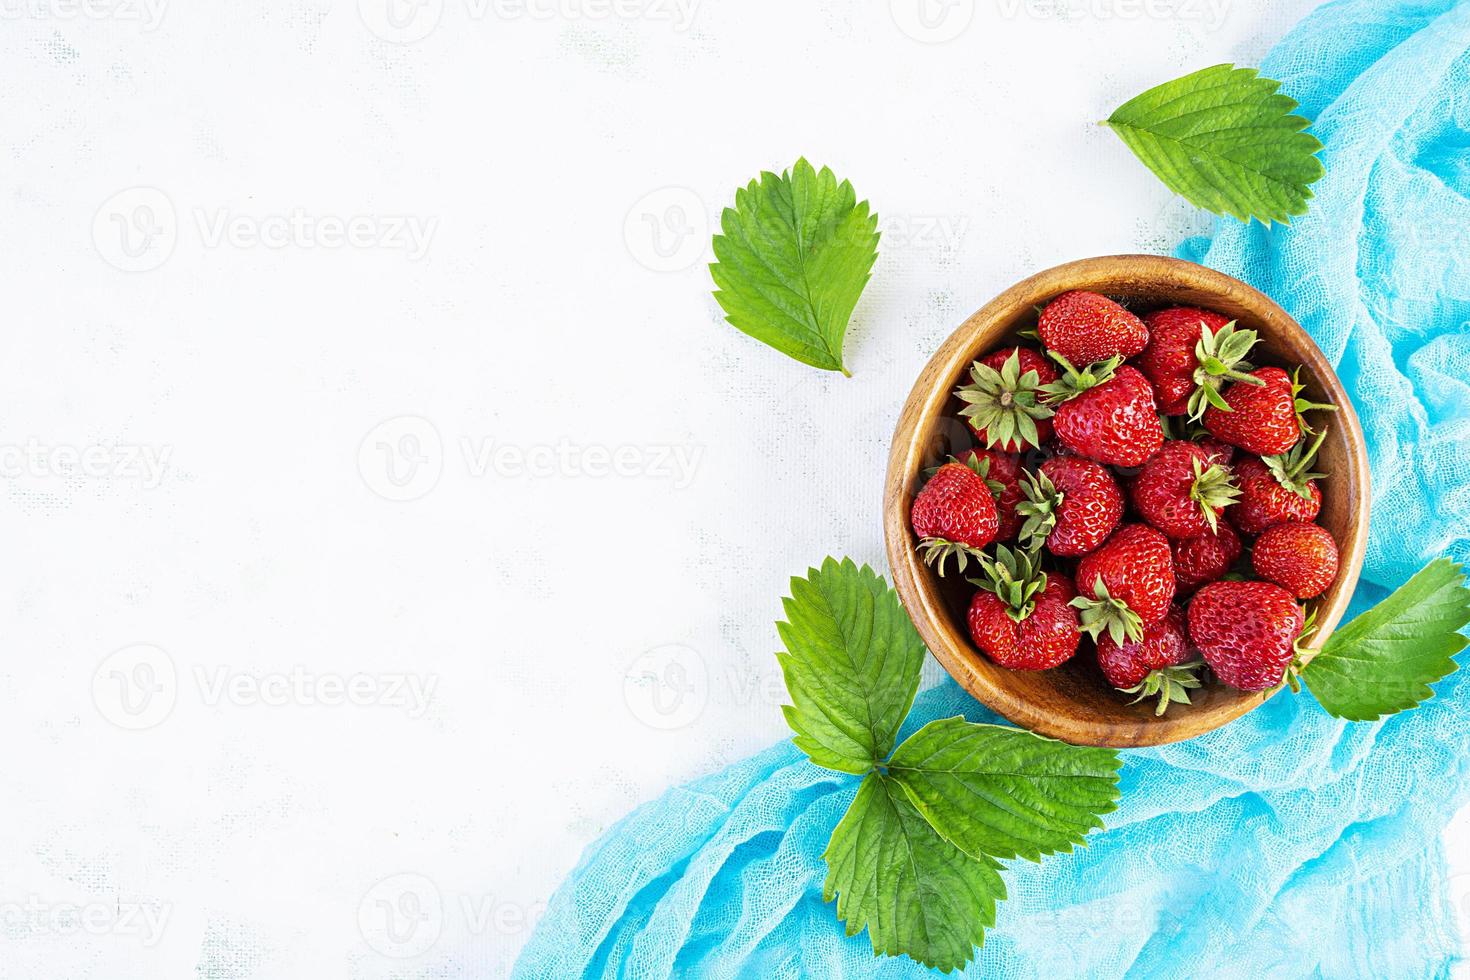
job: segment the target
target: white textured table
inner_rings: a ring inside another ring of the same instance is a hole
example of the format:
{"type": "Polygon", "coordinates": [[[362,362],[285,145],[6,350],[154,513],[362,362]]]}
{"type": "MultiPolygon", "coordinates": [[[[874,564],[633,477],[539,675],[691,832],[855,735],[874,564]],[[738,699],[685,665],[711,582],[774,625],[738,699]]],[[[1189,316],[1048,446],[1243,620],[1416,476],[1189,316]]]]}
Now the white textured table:
{"type": "Polygon", "coordinates": [[[1254,64],[1311,2],[1168,0],[925,0],[793,4],[776,0],[439,0],[210,5],[141,0],[19,0],[4,5],[3,256],[8,292],[0,414],[6,658],[0,701],[5,806],[0,863],[0,974],[19,977],[349,977],[504,973],[549,893],[599,832],[641,800],[783,738],[773,624],[788,576],[829,553],[880,563],[879,490],[888,434],[911,380],[933,347],[974,307],[1027,272],[1081,255],[1168,248],[1203,221],[1151,179],[1095,120],[1149,85],[1222,60],[1254,64]],[[852,179],[884,219],[884,251],[849,338],[850,381],[796,365],[720,323],[704,269],[710,226],[739,183],[804,154],[852,179]]]}

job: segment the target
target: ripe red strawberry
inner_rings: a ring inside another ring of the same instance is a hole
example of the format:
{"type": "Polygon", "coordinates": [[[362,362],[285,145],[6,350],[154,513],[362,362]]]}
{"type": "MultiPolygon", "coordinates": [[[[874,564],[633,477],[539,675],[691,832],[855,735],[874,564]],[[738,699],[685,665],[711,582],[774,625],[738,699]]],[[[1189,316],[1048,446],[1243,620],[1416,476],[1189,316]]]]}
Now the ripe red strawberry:
{"type": "Polygon", "coordinates": [[[1170,703],[1190,703],[1188,691],[1202,686],[1197,671],[1203,662],[1192,658],[1193,652],[1186,633],[1184,613],[1175,605],[1165,618],[1144,628],[1143,637],[1137,641],[1126,640],[1120,644],[1107,634],[1097,638],[1096,651],[1098,662],[1107,680],[1114,688],[1138,695],[1134,702],[1153,697],[1159,699],[1155,714],[1163,716],[1170,703]]]}
{"type": "Polygon", "coordinates": [[[1337,577],[1339,558],[1337,543],[1329,532],[1318,525],[1298,522],[1275,524],[1261,534],[1252,551],[1253,568],[1261,578],[1279,585],[1298,599],[1307,599],[1321,595],[1337,577]]]}
{"type": "Polygon", "coordinates": [[[941,466],[915,498],[911,512],[911,526],[918,537],[925,562],[936,565],[942,576],[947,557],[955,556],[962,573],[970,556],[978,556],[981,550],[993,541],[998,530],[999,522],[994,494],[982,475],[966,463],[951,462],[941,466]]]}
{"type": "Polygon", "coordinates": [[[1316,453],[1326,435],[1325,428],[1309,447],[1301,443],[1286,454],[1258,459],[1247,459],[1237,465],[1235,470],[1241,493],[1238,504],[1232,509],[1232,517],[1238,529],[1245,534],[1259,534],[1273,525],[1293,520],[1310,523],[1317,517],[1321,506],[1321,492],[1315,482],[1326,474],[1311,471],[1316,453]]]}
{"type": "Polygon", "coordinates": [[[1117,356],[1127,358],[1139,354],[1148,343],[1149,335],[1143,321],[1107,297],[1089,291],[1070,291],[1059,296],[1046,306],[1039,317],[1039,332],[1043,342],[1048,349],[1075,364],[1088,364],[1117,356]]]}
{"type": "Polygon", "coordinates": [[[1296,644],[1307,625],[1302,610],[1289,592],[1272,583],[1255,581],[1220,581],[1203,586],[1190,602],[1187,619],[1190,637],[1213,672],[1227,685],[1244,691],[1260,691],[1280,685],[1296,656],[1296,644]]]}
{"type": "Polygon", "coordinates": [[[1334,406],[1313,403],[1299,397],[1303,386],[1279,367],[1263,367],[1250,374],[1260,384],[1236,382],[1223,393],[1223,406],[1213,400],[1202,416],[1205,426],[1212,435],[1223,441],[1252,453],[1263,456],[1288,453],[1301,439],[1302,433],[1313,431],[1303,422],[1302,415],[1312,409],[1335,410],[1334,406]]]}
{"type": "Polygon", "coordinates": [[[1177,440],[1165,442],[1158,452],[1145,464],[1131,486],[1131,500],[1140,516],[1171,538],[1185,539],[1200,536],[1217,526],[1219,516],[1239,495],[1229,468],[1213,462],[1203,448],[1192,442],[1177,440]]]}
{"type": "Polygon", "coordinates": [[[1110,471],[1081,456],[1057,456],[1044,462],[1036,474],[1028,473],[1022,478],[1023,500],[1018,504],[1017,515],[1025,519],[1020,531],[1021,546],[1033,551],[1044,544],[1052,554],[1065,557],[1081,556],[1098,548],[1121,522],[1124,509],[1124,497],[1110,471]]]}
{"type": "Polygon", "coordinates": [[[1021,526],[1021,518],[1017,513],[1017,506],[1022,498],[1021,476],[1022,472],[1020,457],[1015,454],[992,449],[971,449],[959,454],[959,460],[968,464],[974,459],[974,468],[983,475],[995,496],[999,522],[995,541],[1014,541],[1021,526]]]}
{"type": "Polygon", "coordinates": [[[1072,604],[1081,610],[1081,628],[1095,638],[1105,629],[1120,644],[1125,638],[1137,640],[1143,637],[1143,627],[1162,619],[1167,613],[1176,591],[1173,563],[1168,540],[1161,532],[1142,524],[1125,524],[1097,550],[1082,558],[1077,568],[1076,585],[1079,596],[1072,604]]]}
{"type": "Polygon", "coordinates": [[[1144,318],[1151,338],[1136,364],[1154,386],[1163,412],[1168,415],[1188,414],[1198,420],[1206,405],[1219,400],[1218,389],[1228,380],[1249,380],[1250,365],[1244,359],[1258,339],[1255,332],[1238,328],[1220,314],[1189,307],[1175,307],[1150,313],[1144,318]]]}
{"type": "Polygon", "coordinates": [[[1118,365],[1116,360],[1103,362],[1079,371],[1060,356],[1064,376],[1044,389],[1055,408],[1053,423],[1057,439],[1073,452],[1102,463],[1125,467],[1139,466],[1155,453],[1164,440],[1163,428],[1158,415],[1152,387],[1135,368],[1118,365]]]}
{"type": "Polygon", "coordinates": [[[958,389],[954,394],[966,404],[959,414],[966,419],[986,446],[1009,452],[1022,452],[1025,448],[1039,446],[1051,436],[1051,408],[1040,400],[1042,386],[1056,382],[1058,374],[1051,363],[1039,352],[1027,348],[1013,347],[999,350],[975,362],[971,368],[971,383],[958,389]]]}
{"type": "Polygon", "coordinates": [[[1233,461],[1235,453],[1234,447],[1213,438],[1207,437],[1198,440],[1198,444],[1211,461],[1224,465],[1229,465],[1233,461]]]}
{"type": "Polygon", "coordinates": [[[1229,519],[1225,518],[1219,521],[1215,532],[1172,542],[1176,583],[1180,594],[1190,593],[1205,583],[1218,580],[1228,573],[1242,553],[1242,544],[1229,519]]]}
{"type": "Polygon", "coordinates": [[[1076,592],[1063,574],[1040,572],[1030,555],[1000,545],[995,560],[984,559],[985,577],[974,582],[979,587],[968,612],[968,622],[973,642],[999,666],[1019,670],[1046,670],[1064,663],[1075,654],[1080,642],[1077,613],[1068,605],[1076,592]]]}

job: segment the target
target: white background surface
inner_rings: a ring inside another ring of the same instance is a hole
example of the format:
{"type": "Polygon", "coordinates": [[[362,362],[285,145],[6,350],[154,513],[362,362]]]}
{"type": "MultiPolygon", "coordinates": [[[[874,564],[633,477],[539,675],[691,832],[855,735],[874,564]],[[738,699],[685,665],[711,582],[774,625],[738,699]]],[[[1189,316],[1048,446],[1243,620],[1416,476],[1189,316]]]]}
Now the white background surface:
{"type": "Polygon", "coordinates": [[[0,973],[17,977],[335,977],[503,975],[546,898],[591,840],[636,803],[784,737],[773,625],[788,578],[831,552],[883,566],[879,514],[883,459],[898,407],[923,361],[956,323],[1005,285],[1049,264],[1091,254],[1168,248],[1202,223],[1093,122],[1148,85],[1224,60],[1254,65],[1312,1],[1141,0],[934,0],[935,31],[916,27],[914,0],[633,2],[429,0],[394,28],[383,0],[221,5],[4,0],[1,248],[8,281],[0,410],[6,657],[1,695],[0,973]],[[839,170],[882,216],[883,253],[847,340],[850,381],[796,364],[721,324],[705,269],[711,224],[740,183],[803,155],[839,170]],[[401,925],[418,898],[418,931],[401,925]]]}

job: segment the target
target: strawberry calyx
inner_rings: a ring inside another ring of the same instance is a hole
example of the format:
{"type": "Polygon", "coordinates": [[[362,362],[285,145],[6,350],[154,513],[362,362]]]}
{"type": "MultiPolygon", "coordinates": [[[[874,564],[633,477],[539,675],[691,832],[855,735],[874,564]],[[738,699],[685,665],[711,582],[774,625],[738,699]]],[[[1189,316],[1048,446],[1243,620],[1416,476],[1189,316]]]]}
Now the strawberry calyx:
{"type": "Polygon", "coordinates": [[[990,478],[989,473],[991,462],[990,457],[981,457],[971,450],[971,454],[962,458],[951,455],[943,463],[927,468],[923,471],[926,478],[932,478],[945,465],[954,463],[965,466],[977,475],[984,481],[994,497],[998,500],[1005,489],[1005,484],[1001,482],[990,478]]]}
{"type": "Polygon", "coordinates": [[[1049,356],[1061,366],[1062,373],[1058,380],[1042,387],[1044,400],[1048,405],[1055,406],[1075,398],[1083,393],[1112,379],[1117,368],[1125,360],[1121,355],[1091,364],[1080,370],[1073,365],[1066,357],[1054,351],[1048,351],[1049,356]]]}
{"type": "Polygon", "coordinates": [[[1201,338],[1194,349],[1198,367],[1192,376],[1196,386],[1187,403],[1188,418],[1199,421],[1209,405],[1227,413],[1233,411],[1219,391],[1226,381],[1237,381],[1263,387],[1265,382],[1249,373],[1254,367],[1244,359],[1259,338],[1255,331],[1238,329],[1235,321],[1231,321],[1212,333],[1201,320],[1201,338]]]}
{"type": "Polygon", "coordinates": [[[1279,484],[1304,499],[1311,500],[1310,483],[1315,480],[1325,478],[1328,474],[1311,471],[1317,453],[1325,438],[1328,429],[1324,426],[1309,447],[1303,439],[1286,454],[1262,457],[1262,461],[1279,484]]]}
{"type": "Polygon", "coordinates": [[[1301,367],[1297,367],[1292,376],[1292,391],[1295,409],[1300,427],[1304,433],[1313,434],[1315,430],[1307,423],[1305,416],[1306,412],[1316,410],[1333,412],[1337,411],[1337,406],[1329,403],[1315,403],[1300,396],[1305,386],[1300,380],[1301,367]]]}
{"type": "Polygon", "coordinates": [[[1305,642],[1316,630],[1317,609],[1313,608],[1306,611],[1303,628],[1293,643],[1293,658],[1287,669],[1284,682],[1289,685],[1293,693],[1299,693],[1300,689],[1299,675],[1318,651],[1305,647],[1305,642]]]}
{"type": "Polygon", "coordinates": [[[1187,663],[1153,670],[1138,684],[1122,691],[1137,695],[1132,704],[1151,698],[1158,698],[1155,716],[1163,716],[1171,703],[1191,704],[1188,690],[1200,688],[1203,683],[1198,674],[1204,663],[1198,659],[1187,663]]]}
{"type": "Polygon", "coordinates": [[[1041,439],[1035,421],[1052,417],[1053,410],[1040,400],[1041,387],[1040,376],[1036,370],[1021,371],[1019,349],[1012,352],[999,370],[977,361],[971,365],[971,383],[956,390],[955,395],[966,404],[959,412],[977,432],[985,432],[987,447],[1010,446],[1017,440],[1033,447],[1039,446],[1041,439]]]}
{"type": "Polygon", "coordinates": [[[1078,595],[1069,604],[1080,611],[1079,622],[1080,629],[1096,640],[1105,628],[1114,642],[1120,645],[1127,641],[1137,642],[1143,638],[1144,629],[1141,617],[1123,601],[1111,597],[1103,580],[1099,577],[1095,582],[1093,599],[1078,595]]]}
{"type": "Polygon", "coordinates": [[[1218,515],[1225,508],[1235,503],[1242,492],[1235,484],[1229,470],[1215,462],[1206,466],[1196,458],[1193,462],[1194,481],[1189,492],[1190,499],[1198,503],[1212,533],[1218,532],[1218,515]]]}
{"type": "Polygon", "coordinates": [[[949,558],[955,557],[959,573],[964,572],[971,558],[981,561],[986,560],[982,550],[967,544],[936,537],[928,537],[920,540],[918,547],[923,561],[927,564],[934,566],[941,578],[945,576],[945,565],[949,558]]]}
{"type": "Polygon", "coordinates": [[[1016,504],[1016,514],[1024,519],[1018,535],[1018,540],[1022,547],[1032,551],[1038,550],[1046,541],[1055,527],[1058,516],[1057,512],[1065,498],[1064,492],[1058,490],[1043,470],[1023,472],[1021,483],[1023,498],[1016,504]]]}
{"type": "Polygon", "coordinates": [[[1035,596],[1047,588],[1048,576],[1040,567],[1039,556],[1036,552],[1010,548],[997,544],[995,557],[981,556],[983,577],[970,579],[970,583],[997,596],[1007,607],[1007,615],[1015,622],[1021,622],[1030,616],[1035,607],[1035,596]]]}

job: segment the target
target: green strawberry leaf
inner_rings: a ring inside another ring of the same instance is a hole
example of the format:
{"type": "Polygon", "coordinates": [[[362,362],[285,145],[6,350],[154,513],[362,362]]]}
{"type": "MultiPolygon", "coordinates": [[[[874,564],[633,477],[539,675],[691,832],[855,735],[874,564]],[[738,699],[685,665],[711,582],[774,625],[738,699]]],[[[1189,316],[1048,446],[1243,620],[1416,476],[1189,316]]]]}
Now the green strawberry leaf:
{"type": "Polygon", "coordinates": [[[1116,752],[1106,749],[1077,747],[1012,728],[968,722],[956,717],[933,721],[909,737],[887,762],[887,771],[941,835],[972,857],[1023,858],[1038,862],[1042,855],[1068,851],[1082,842],[1088,832],[1103,825],[1098,816],[1116,809],[1120,761],[1116,752]]]}
{"type": "Polygon", "coordinates": [[[1334,634],[1303,670],[1301,677],[1324,709],[1334,716],[1353,721],[1369,721],[1414,707],[1433,695],[1430,686],[1457,668],[1452,657],[1470,642],[1460,631],[1470,624],[1470,590],[1466,590],[1464,568],[1443,557],[1428,565],[1376,607],[1362,614],[1334,634]]]}
{"type": "Polygon", "coordinates": [[[736,194],[736,207],[724,209],[721,222],[723,234],[712,239],[717,262],[709,267],[717,288],[714,295],[733,326],[805,364],[849,374],[842,361],[843,336],[877,258],[878,221],[866,202],[859,203],[849,181],[838,182],[830,168],[817,171],[803,158],[788,172],[778,175],[767,171],[736,194]]]}
{"type": "Polygon", "coordinates": [[[987,856],[975,860],[944,839],[925,820],[895,779],[874,772],[865,778],[824,853],[829,869],[824,885],[824,902],[837,897],[837,913],[850,937],[867,928],[873,952],[889,955],[906,954],[924,965],[948,972],[969,962],[995,920],[995,904],[1007,895],[996,860],[987,856]]]}
{"type": "Polygon", "coordinates": [[[1277,92],[1280,82],[1258,76],[1257,70],[1225,64],[1208,68],[1157,86],[1123,104],[1105,121],[1143,163],[1177,194],[1216,214],[1229,214],[1245,222],[1253,217],[1268,226],[1273,222],[1289,223],[1291,216],[1305,214],[1312,192],[1309,187],[1325,173],[1317,154],[1323,144],[1305,130],[1311,121],[1292,113],[1299,103],[1277,92]]]}
{"type": "Polygon", "coordinates": [[[894,593],[871,568],[828,557],[820,569],[810,569],[807,578],[792,578],[790,597],[782,600],[787,621],[776,624],[787,652],[778,655],[792,704],[782,710],[795,735],[794,742],[819,766],[857,774],[868,772],[892,750],[899,727],[913,704],[926,649],[894,593]]]}

